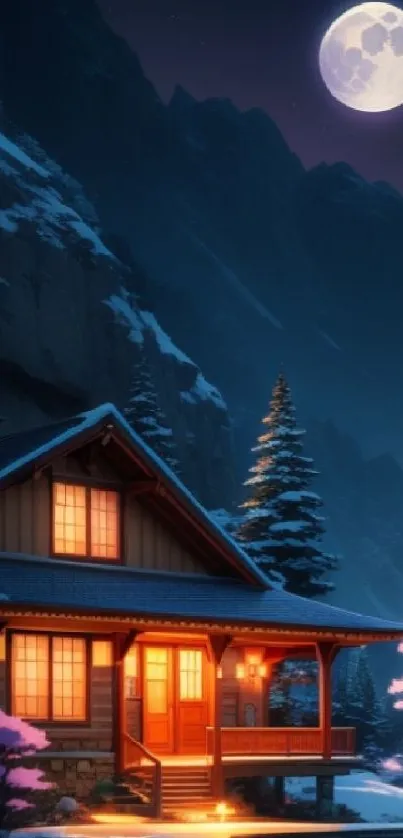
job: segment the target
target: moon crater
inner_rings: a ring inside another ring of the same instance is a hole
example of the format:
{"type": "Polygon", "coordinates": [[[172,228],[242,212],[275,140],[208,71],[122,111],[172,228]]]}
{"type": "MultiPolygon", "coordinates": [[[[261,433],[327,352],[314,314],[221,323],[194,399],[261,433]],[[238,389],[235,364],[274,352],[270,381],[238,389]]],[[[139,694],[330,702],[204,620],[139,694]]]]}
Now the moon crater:
{"type": "Polygon", "coordinates": [[[366,2],[349,10],[335,20],[326,33],[322,40],[319,53],[319,62],[321,74],[327,88],[336,99],[346,105],[357,110],[372,112],[386,111],[403,104],[403,12],[396,7],[384,2],[366,2]]]}

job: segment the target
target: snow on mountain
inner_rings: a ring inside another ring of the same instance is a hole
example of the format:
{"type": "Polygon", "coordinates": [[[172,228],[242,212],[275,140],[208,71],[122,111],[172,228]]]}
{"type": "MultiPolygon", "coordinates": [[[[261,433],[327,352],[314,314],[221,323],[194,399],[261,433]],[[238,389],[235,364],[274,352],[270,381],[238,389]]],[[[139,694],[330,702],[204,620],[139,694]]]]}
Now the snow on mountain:
{"type": "Polygon", "coordinates": [[[144,344],[144,336],[146,332],[153,338],[162,354],[170,356],[178,363],[185,366],[189,369],[192,382],[189,388],[180,392],[180,398],[188,404],[196,404],[201,401],[211,400],[217,408],[226,411],[227,407],[219,391],[205,379],[198,367],[186,354],[176,346],[160,325],[152,312],[140,309],[136,303],[135,297],[128,292],[126,288],[121,287],[120,294],[113,294],[104,302],[114,313],[119,323],[129,329],[129,340],[139,344],[144,344]]]}
{"type": "Polygon", "coordinates": [[[6,179],[12,179],[22,190],[21,200],[1,209],[0,214],[0,227],[9,234],[16,233],[22,223],[27,222],[35,225],[38,235],[54,247],[64,249],[66,245],[66,235],[74,235],[87,243],[94,254],[114,259],[113,254],[105,246],[97,234],[86,223],[73,208],[65,204],[59,192],[51,184],[51,174],[43,166],[39,165],[18,146],[2,133],[0,133],[0,171],[6,179]]]}
{"type": "Polygon", "coordinates": [[[29,136],[22,134],[0,114],[0,313],[3,433],[11,427],[20,429],[84,410],[102,402],[112,402],[123,411],[128,404],[135,365],[141,350],[150,356],[158,395],[169,425],[169,432],[177,440],[184,481],[205,505],[227,502],[232,481],[231,439],[226,406],[218,390],[207,381],[199,367],[170,339],[149,307],[139,307],[138,294],[144,275],[135,263],[113,252],[112,236],[103,236],[96,212],[80,184],[65,171],[29,136]],[[192,444],[193,458],[188,458],[188,447],[192,444]]]}

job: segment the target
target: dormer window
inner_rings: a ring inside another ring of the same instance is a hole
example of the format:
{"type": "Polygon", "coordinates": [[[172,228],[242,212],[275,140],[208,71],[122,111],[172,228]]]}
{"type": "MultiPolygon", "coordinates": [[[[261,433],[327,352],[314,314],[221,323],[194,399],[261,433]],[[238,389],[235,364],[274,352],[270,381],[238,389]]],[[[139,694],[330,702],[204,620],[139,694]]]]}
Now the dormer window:
{"type": "Polygon", "coordinates": [[[53,484],[53,552],[57,555],[112,561],[119,559],[119,520],[120,516],[119,499],[119,492],[58,482],[53,484]]]}

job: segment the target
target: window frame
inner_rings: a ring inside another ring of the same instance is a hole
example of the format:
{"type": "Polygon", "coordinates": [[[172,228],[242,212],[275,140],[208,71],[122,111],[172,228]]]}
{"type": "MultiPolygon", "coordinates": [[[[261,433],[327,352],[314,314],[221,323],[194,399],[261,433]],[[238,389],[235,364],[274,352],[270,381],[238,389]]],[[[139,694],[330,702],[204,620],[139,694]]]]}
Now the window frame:
{"type": "Polygon", "coordinates": [[[105,483],[93,480],[89,481],[79,478],[73,479],[53,474],[51,478],[50,495],[50,532],[51,546],[50,555],[55,558],[81,562],[86,561],[108,566],[115,566],[123,563],[122,546],[124,542],[123,523],[124,495],[122,489],[115,484],[105,483]],[[86,535],[86,552],[82,554],[58,552],[54,550],[55,538],[55,507],[56,493],[55,484],[62,484],[66,486],[79,487],[85,489],[86,535]],[[117,498],[117,554],[116,558],[97,556],[93,556],[91,550],[91,490],[114,492],[117,498]]]}
{"type": "Polygon", "coordinates": [[[40,635],[48,638],[49,644],[48,677],[49,691],[47,699],[48,713],[47,718],[40,718],[23,717],[23,721],[36,725],[54,729],[67,727],[72,728],[87,728],[91,723],[91,677],[92,655],[92,635],[82,633],[41,631],[32,629],[27,630],[21,629],[7,631],[6,644],[7,686],[7,706],[9,714],[13,714],[13,664],[12,651],[13,635],[40,635]],[[53,719],[52,714],[53,680],[53,638],[71,638],[84,640],[85,656],[84,664],[86,681],[85,688],[85,718],[81,720],[69,719],[53,719]]]}

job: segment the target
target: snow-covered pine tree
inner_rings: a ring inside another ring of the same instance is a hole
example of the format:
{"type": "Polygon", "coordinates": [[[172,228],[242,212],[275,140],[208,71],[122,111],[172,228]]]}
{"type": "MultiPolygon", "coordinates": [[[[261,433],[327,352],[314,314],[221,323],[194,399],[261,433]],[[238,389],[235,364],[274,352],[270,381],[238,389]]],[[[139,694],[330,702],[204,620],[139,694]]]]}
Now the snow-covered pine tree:
{"type": "Polygon", "coordinates": [[[258,455],[257,463],[250,469],[251,476],[245,483],[251,494],[242,506],[244,514],[237,536],[247,551],[256,562],[270,577],[284,580],[284,587],[291,592],[310,597],[328,592],[333,586],[321,577],[337,567],[337,559],[323,551],[319,544],[324,531],[323,519],[318,512],[322,505],[322,499],[309,489],[316,472],[311,458],[303,456],[302,438],[305,432],[297,427],[290,389],[283,373],[280,374],[273,390],[269,414],[262,420],[265,427],[264,433],[258,437],[258,445],[251,450],[258,455]]]}
{"type": "Polygon", "coordinates": [[[333,698],[333,723],[337,726],[350,726],[356,728],[357,746],[358,752],[364,755],[369,763],[375,764],[380,757],[387,731],[387,719],[383,708],[377,696],[376,692],[367,649],[363,647],[342,653],[343,657],[337,669],[337,675],[334,683],[333,698]]]}
{"type": "Polygon", "coordinates": [[[139,348],[139,356],[133,367],[133,374],[129,402],[124,411],[125,418],[132,427],[153,450],[174,472],[178,473],[179,463],[176,452],[176,447],[171,429],[168,424],[165,414],[160,406],[150,366],[144,350],[139,348]]]}

